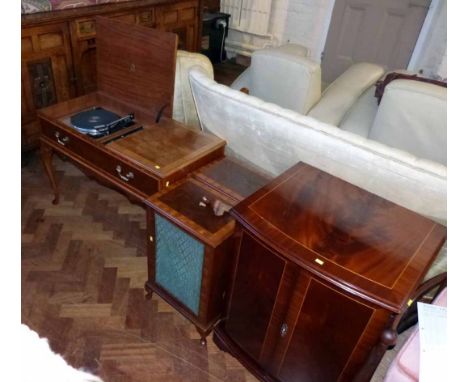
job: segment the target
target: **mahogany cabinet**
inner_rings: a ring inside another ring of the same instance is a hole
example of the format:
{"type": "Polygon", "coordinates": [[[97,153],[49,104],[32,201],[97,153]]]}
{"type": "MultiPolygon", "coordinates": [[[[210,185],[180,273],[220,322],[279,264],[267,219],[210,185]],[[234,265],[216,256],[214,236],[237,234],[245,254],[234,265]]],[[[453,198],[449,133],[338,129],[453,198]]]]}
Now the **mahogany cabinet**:
{"type": "Polygon", "coordinates": [[[177,39],[176,35],[136,25],[131,25],[105,17],[96,17],[97,43],[97,91],[58,103],[39,110],[38,115],[41,122],[41,158],[55,196],[54,203],[59,202],[59,188],[54,175],[51,155],[58,153],[80,166],[85,172],[112,187],[123,192],[133,200],[141,202],[158,191],[166,188],[189,173],[223,156],[225,142],[213,135],[189,129],[184,125],[171,119],[174,86],[177,39]],[[99,137],[93,137],[73,128],[72,117],[84,111],[90,111],[97,106],[121,116],[132,113],[134,117],[132,125],[99,137]],[[161,118],[155,121],[155,115],[160,113],[161,118]]]}
{"type": "Polygon", "coordinates": [[[396,338],[395,321],[405,310],[411,294],[417,287],[446,239],[445,227],[305,164],[301,162],[234,207],[231,213],[236,219],[237,256],[235,262],[235,270],[225,319],[215,329],[214,339],[216,344],[236,357],[262,381],[334,381],[369,380],[385,350],[396,338]]]}
{"type": "Polygon", "coordinates": [[[27,150],[38,146],[39,124],[35,110],[78,96],[90,93],[97,90],[96,65],[96,24],[95,17],[99,15],[113,18],[127,23],[140,25],[176,33],[179,37],[179,48],[191,51],[199,51],[199,37],[201,0],[137,0],[125,2],[99,5],[26,15],[22,15],[22,69],[21,73],[22,93],[22,149],[27,150]]]}

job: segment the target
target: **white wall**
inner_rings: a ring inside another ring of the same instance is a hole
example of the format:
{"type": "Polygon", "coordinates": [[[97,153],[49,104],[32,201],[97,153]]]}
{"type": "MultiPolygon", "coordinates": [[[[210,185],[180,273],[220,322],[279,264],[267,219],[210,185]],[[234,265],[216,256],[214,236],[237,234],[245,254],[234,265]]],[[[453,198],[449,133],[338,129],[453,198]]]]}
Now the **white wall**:
{"type": "Polygon", "coordinates": [[[231,53],[238,53],[250,55],[252,51],[269,46],[275,46],[283,44],[287,42],[298,43],[309,48],[311,57],[319,62],[328,30],[328,26],[331,14],[333,8],[334,0],[272,0],[272,11],[269,26],[269,37],[258,36],[233,30],[230,30],[226,45],[227,50],[231,53]]]}
{"type": "MultiPolygon", "coordinates": [[[[269,26],[269,36],[258,36],[233,30],[229,30],[229,36],[226,42],[226,48],[230,57],[237,53],[249,55],[255,50],[270,46],[277,46],[289,42],[301,44],[309,48],[311,58],[318,62],[325,45],[326,37],[335,0],[272,0],[272,11],[269,26]]],[[[414,53],[409,66],[410,70],[423,70],[424,75],[436,78],[446,78],[447,40],[447,0],[433,0],[414,53]]]]}
{"type": "Polygon", "coordinates": [[[423,74],[432,78],[447,79],[447,0],[433,0],[425,22],[423,26],[411,60],[408,69],[418,71],[422,70],[423,74]]]}

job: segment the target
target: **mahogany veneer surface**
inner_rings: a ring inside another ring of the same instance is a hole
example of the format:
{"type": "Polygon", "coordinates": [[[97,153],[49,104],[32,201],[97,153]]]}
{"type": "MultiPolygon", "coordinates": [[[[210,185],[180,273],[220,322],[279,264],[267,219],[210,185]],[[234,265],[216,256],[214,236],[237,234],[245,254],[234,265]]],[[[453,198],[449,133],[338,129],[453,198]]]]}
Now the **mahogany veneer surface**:
{"type": "Polygon", "coordinates": [[[271,181],[271,177],[258,171],[258,169],[249,168],[246,163],[241,163],[235,159],[226,157],[212,162],[196,171],[193,175],[194,177],[217,191],[222,193],[233,200],[233,204],[240,202],[271,181]]]}
{"type": "Polygon", "coordinates": [[[417,285],[437,253],[432,248],[442,246],[446,238],[446,228],[413,212],[303,163],[299,163],[235,208],[234,215],[273,246],[279,248],[293,260],[305,268],[347,288],[351,288],[357,295],[397,312],[401,311],[411,290],[417,285]],[[323,265],[317,264],[316,259],[323,261],[323,265]]]}
{"type": "Polygon", "coordinates": [[[164,115],[170,118],[172,114],[172,107],[174,91],[177,41],[177,35],[173,33],[162,32],[146,27],[130,28],[128,24],[99,16],[96,20],[96,32],[98,37],[96,42],[97,62],[97,81],[99,90],[112,96],[129,105],[137,105],[155,115],[165,106],[164,115]]]}
{"type": "Polygon", "coordinates": [[[226,317],[215,329],[215,343],[235,356],[262,381],[368,381],[387,348],[396,342],[397,317],[405,311],[407,303],[446,239],[446,229],[438,224],[306,164],[299,163],[234,207],[231,213],[236,219],[237,252],[226,317]]]}
{"type": "Polygon", "coordinates": [[[215,247],[232,234],[234,230],[234,220],[228,213],[220,217],[214,215],[211,206],[202,207],[198,204],[204,196],[209,200],[213,200],[217,199],[224,200],[222,195],[212,190],[208,189],[205,185],[194,179],[188,178],[188,179],[180,181],[169,188],[154,195],[147,200],[146,204],[188,231],[193,235],[203,242],[215,247]]]}
{"type": "Polygon", "coordinates": [[[237,269],[242,270],[236,274],[236,282],[232,293],[229,315],[226,325],[226,329],[253,359],[262,359],[262,347],[270,322],[281,280],[285,270],[286,264],[285,260],[277,256],[272,256],[269,250],[247,235],[243,239],[243,248],[239,255],[237,269]]]}
{"type": "Polygon", "coordinates": [[[187,128],[183,125],[171,119],[163,119],[157,124],[153,124],[138,132],[123,139],[112,142],[107,145],[108,149],[114,152],[123,154],[129,159],[145,166],[148,170],[156,173],[161,177],[166,177],[170,175],[189,161],[199,159],[211,151],[218,149],[223,149],[225,142],[217,137],[213,135],[204,134],[187,128]]]}

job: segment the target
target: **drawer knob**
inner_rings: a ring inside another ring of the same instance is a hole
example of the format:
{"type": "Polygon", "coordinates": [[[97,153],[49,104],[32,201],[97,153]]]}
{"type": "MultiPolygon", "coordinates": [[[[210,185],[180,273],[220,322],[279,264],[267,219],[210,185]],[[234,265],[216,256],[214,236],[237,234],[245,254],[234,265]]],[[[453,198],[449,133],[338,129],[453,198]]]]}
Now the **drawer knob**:
{"type": "Polygon", "coordinates": [[[69,140],[69,137],[65,136],[61,138],[60,135],[59,131],[55,132],[55,135],[57,142],[63,146],[66,146],[66,144],[69,140]]]}
{"type": "Polygon", "coordinates": [[[134,176],[133,172],[129,172],[125,175],[122,174],[122,167],[119,165],[116,166],[116,171],[120,178],[126,182],[130,181],[129,180],[134,178],[134,176]]]}
{"type": "Polygon", "coordinates": [[[288,325],[285,323],[284,323],[281,325],[280,332],[281,337],[285,337],[287,335],[288,331],[288,325]]]}

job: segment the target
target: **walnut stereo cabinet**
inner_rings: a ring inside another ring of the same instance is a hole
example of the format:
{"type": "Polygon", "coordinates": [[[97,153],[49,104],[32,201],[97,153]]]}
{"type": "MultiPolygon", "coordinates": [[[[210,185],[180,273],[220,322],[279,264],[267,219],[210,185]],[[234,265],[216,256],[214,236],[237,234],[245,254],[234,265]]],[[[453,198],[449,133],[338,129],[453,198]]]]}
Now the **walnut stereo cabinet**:
{"type": "Polygon", "coordinates": [[[199,51],[201,8],[201,0],[135,0],[124,2],[92,6],[56,11],[22,15],[21,46],[22,55],[21,59],[22,137],[22,149],[27,150],[38,146],[40,129],[37,114],[37,110],[72,98],[97,91],[96,52],[96,16],[105,16],[132,25],[138,25],[178,34],[178,48],[191,51],[199,51]]]}
{"type": "Polygon", "coordinates": [[[237,222],[235,271],[227,308],[227,317],[214,330],[214,340],[218,346],[234,355],[258,378],[265,381],[332,381],[369,380],[386,349],[396,340],[395,321],[406,309],[410,294],[415,290],[446,239],[446,228],[301,162],[233,208],[232,213],[237,222]]]}
{"type": "Polygon", "coordinates": [[[202,166],[224,155],[225,142],[214,136],[191,130],[171,119],[174,87],[177,35],[135,25],[130,25],[104,17],[96,17],[97,69],[97,91],[44,108],[38,112],[41,123],[41,158],[55,194],[54,202],[58,202],[59,190],[55,180],[52,164],[52,153],[62,154],[78,165],[88,174],[123,192],[134,200],[143,203],[145,199],[202,166]],[[134,125],[100,138],[93,138],[77,131],[71,126],[70,117],[74,114],[96,106],[102,107],[121,116],[133,112],[135,116],[134,125]],[[155,117],[163,109],[160,121],[155,122],[155,117]]]}

